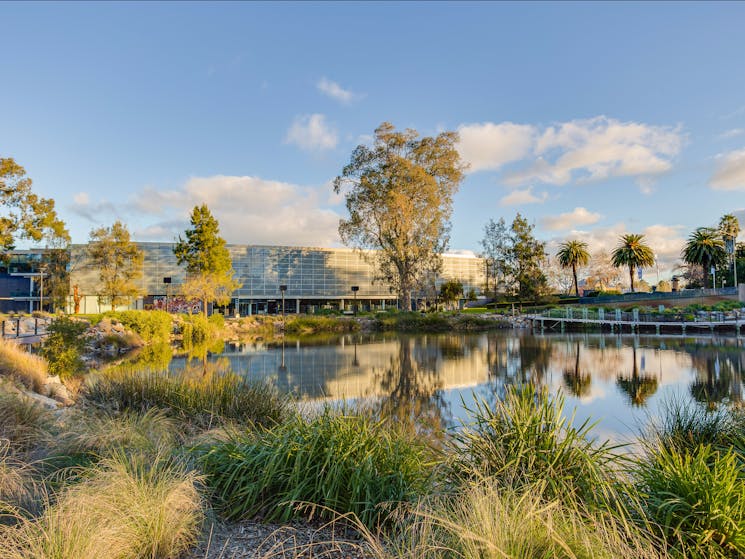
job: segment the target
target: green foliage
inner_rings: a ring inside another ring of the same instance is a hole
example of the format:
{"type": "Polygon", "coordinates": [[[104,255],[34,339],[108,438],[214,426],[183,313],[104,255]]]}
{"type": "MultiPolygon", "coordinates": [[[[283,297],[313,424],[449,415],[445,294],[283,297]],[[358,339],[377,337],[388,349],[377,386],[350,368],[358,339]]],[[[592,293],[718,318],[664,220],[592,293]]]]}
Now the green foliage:
{"type": "Polygon", "coordinates": [[[504,217],[495,222],[492,218],[484,227],[484,236],[481,241],[486,267],[486,282],[485,291],[490,293],[490,278],[491,280],[491,292],[506,291],[507,276],[511,273],[509,263],[511,259],[511,249],[512,243],[504,217]]]}
{"type": "Polygon", "coordinates": [[[720,231],[712,228],[701,227],[697,229],[690,235],[682,252],[683,260],[688,264],[702,266],[704,285],[707,289],[710,285],[711,274],[709,272],[710,266],[718,266],[726,262],[727,256],[725,249],[724,241],[722,240],[720,231]]]}
{"type": "Polygon", "coordinates": [[[452,305],[457,302],[459,298],[463,296],[463,284],[459,280],[451,279],[444,283],[440,287],[440,297],[445,304],[452,305]]]}
{"type": "Polygon", "coordinates": [[[643,497],[643,509],[648,519],[656,524],[672,548],[677,550],[683,557],[708,559],[741,557],[745,555],[745,476],[737,455],[732,451],[719,451],[708,445],[698,445],[691,452],[662,447],[653,452],[647,461],[641,463],[637,471],[643,497]]]}
{"type": "Polygon", "coordinates": [[[298,505],[308,504],[310,513],[323,518],[334,518],[336,513],[355,513],[367,527],[374,527],[386,519],[388,510],[382,504],[413,501],[429,489],[433,473],[433,454],[421,442],[385,423],[362,416],[339,415],[326,410],[319,416],[310,420],[295,417],[270,429],[265,428],[234,434],[230,440],[197,449],[200,463],[222,512],[230,519],[247,518],[260,514],[268,521],[286,521],[298,514],[298,505]]]}
{"type": "Polygon", "coordinates": [[[0,219],[0,252],[6,252],[13,249],[17,238],[38,242],[46,239],[48,246],[58,247],[70,243],[70,237],[63,221],[58,217],[54,208],[54,200],[39,197],[32,192],[32,180],[27,176],[24,168],[16,163],[14,158],[0,158],[0,205],[4,208],[3,215],[0,219]]]}
{"type": "Polygon", "coordinates": [[[127,310],[123,311],[113,311],[104,313],[103,316],[116,320],[129,329],[135,332],[146,342],[151,343],[168,342],[173,328],[172,319],[171,315],[161,310],[127,310]]]}
{"type": "Polygon", "coordinates": [[[590,260],[590,256],[587,243],[577,240],[571,240],[560,244],[557,256],[559,263],[562,268],[571,268],[572,270],[576,296],[579,297],[577,272],[577,268],[581,266],[587,266],[590,260]]]}
{"type": "Polygon", "coordinates": [[[510,266],[513,280],[517,285],[517,294],[522,299],[534,299],[544,294],[547,287],[547,279],[542,270],[545,259],[545,243],[538,241],[533,235],[534,226],[529,224],[527,220],[518,213],[513,221],[511,230],[510,266]]]}
{"type": "Polygon", "coordinates": [[[208,318],[203,314],[195,315],[184,315],[180,317],[181,325],[182,347],[187,350],[195,346],[208,344],[212,341],[217,340],[222,328],[221,323],[224,327],[224,320],[208,318]]]}
{"type": "Polygon", "coordinates": [[[452,213],[453,197],[465,173],[456,147],[457,133],[444,132],[434,137],[419,138],[417,131],[409,129],[399,133],[390,123],[382,123],[375,131],[374,146],[358,145],[353,152],[350,161],[334,181],[335,193],[344,191],[349,218],[341,220],[338,230],[343,242],[358,249],[377,249],[361,254],[374,262],[380,278],[399,294],[403,310],[411,310],[411,290],[424,278],[441,267],[441,254],[448,244],[449,219],[452,213]]]}
{"type": "Polygon", "coordinates": [[[593,424],[586,420],[577,427],[573,425],[574,415],[565,416],[563,394],[550,399],[546,389],[539,391],[532,385],[508,389],[505,400],[496,402],[493,408],[483,400],[476,400],[474,409],[468,410],[473,420],[454,436],[453,453],[455,457],[453,468],[455,476],[467,480],[484,476],[505,487],[522,488],[545,482],[545,498],[570,502],[575,499],[585,504],[604,504],[613,500],[614,490],[612,482],[618,458],[608,443],[596,444],[592,435],[593,424]]]}
{"type": "Polygon", "coordinates": [[[59,375],[61,379],[65,379],[82,374],[86,368],[81,356],[85,348],[86,340],[84,336],[88,328],[88,323],[63,316],[55,319],[49,326],[47,330],[48,334],[45,339],[40,353],[48,361],[48,372],[52,375],[59,375]]]}
{"type": "Polygon", "coordinates": [[[206,204],[194,207],[191,217],[191,228],[185,231],[185,240],[180,236],[174,250],[178,264],[186,264],[188,278],[181,288],[186,298],[202,300],[203,310],[206,317],[208,302],[215,300],[222,304],[226,303],[234,290],[240,287],[233,277],[232,261],[224,239],[219,234],[219,225],[206,204]]]}
{"type": "Polygon", "coordinates": [[[187,421],[197,428],[205,428],[215,424],[229,422],[273,424],[283,420],[287,412],[288,402],[266,383],[248,381],[243,377],[230,373],[221,374],[184,372],[180,374],[164,372],[129,370],[121,369],[105,371],[86,388],[85,395],[88,400],[103,406],[111,406],[117,409],[144,412],[152,408],[163,408],[170,415],[187,421]]]}
{"type": "Polygon", "coordinates": [[[623,267],[629,267],[630,286],[632,293],[634,290],[634,273],[637,268],[652,267],[655,262],[655,257],[653,251],[646,243],[644,239],[644,235],[638,234],[626,234],[621,236],[619,245],[614,250],[612,254],[612,265],[618,268],[623,267]]]}
{"type": "Polygon", "coordinates": [[[89,244],[87,249],[88,253],[89,266],[99,272],[100,289],[97,293],[101,300],[109,302],[114,311],[118,305],[127,303],[142,292],[135,281],[142,276],[142,268],[144,257],[142,250],[130,240],[130,234],[126,225],[117,220],[111,227],[102,227],[91,231],[89,244]]]}

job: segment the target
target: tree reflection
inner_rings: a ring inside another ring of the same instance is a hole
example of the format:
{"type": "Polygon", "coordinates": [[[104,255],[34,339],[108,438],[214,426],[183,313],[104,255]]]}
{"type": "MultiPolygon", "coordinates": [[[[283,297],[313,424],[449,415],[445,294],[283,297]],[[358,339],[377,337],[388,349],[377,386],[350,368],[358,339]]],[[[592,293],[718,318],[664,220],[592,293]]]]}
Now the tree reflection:
{"type": "Polygon", "coordinates": [[[415,346],[412,337],[401,337],[399,344],[398,356],[391,356],[390,366],[381,372],[375,372],[377,384],[385,394],[374,406],[374,412],[383,418],[387,418],[399,426],[413,433],[426,436],[438,445],[442,442],[450,413],[448,406],[443,397],[442,384],[436,369],[437,361],[441,354],[437,346],[424,344],[415,346]]]}
{"type": "Polygon", "coordinates": [[[591,375],[583,373],[580,369],[580,341],[576,342],[576,351],[574,367],[568,367],[564,369],[563,376],[564,384],[569,392],[576,397],[580,398],[589,395],[591,387],[591,375]]]}
{"type": "Polygon", "coordinates": [[[720,353],[704,349],[700,349],[692,354],[692,362],[698,374],[689,387],[691,394],[696,401],[703,403],[711,410],[721,403],[731,401],[737,403],[741,400],[742,383],[739,372],[730,356],[723,353],[720,360],[720,353]]]}
{"type": "Polygon", "coordinates": [[[636,346],[632,345],[633,358],[632,373],[630,377],[622,375],[619,375],[617,379],[617,386],[626,394],[632,406],[637,407],[645,406],[647,399],[657,391],[658,385],[658,381],[655,376],[644,374],[640,374],[637,362],[637,355],[636,346]]]}

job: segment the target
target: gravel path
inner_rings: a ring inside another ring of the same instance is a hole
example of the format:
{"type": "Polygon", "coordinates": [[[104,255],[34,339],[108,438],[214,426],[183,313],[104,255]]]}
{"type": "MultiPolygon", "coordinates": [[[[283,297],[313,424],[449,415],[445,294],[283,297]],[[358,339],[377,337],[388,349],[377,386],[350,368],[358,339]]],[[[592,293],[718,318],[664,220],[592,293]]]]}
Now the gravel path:
{"type": "Polygon", "coordinates": [[[309,558],[338,559],[373,559],[372,554],[356,532],[337,526],[299,522],[281,525],[277,524],[265,524],[250,521],[233,524],[214,524],[210,538],[190,555],[188,559],[274,559],[309,558]]]}

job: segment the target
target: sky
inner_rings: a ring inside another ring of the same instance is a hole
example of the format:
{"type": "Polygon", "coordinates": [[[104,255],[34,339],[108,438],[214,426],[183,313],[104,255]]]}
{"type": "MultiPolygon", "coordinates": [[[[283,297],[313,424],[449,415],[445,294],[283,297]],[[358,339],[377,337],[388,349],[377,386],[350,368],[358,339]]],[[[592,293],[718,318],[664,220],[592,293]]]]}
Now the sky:
{"type": "Polygon", "coordinates": [[[666,272],[677,262],[684,239],[697,227],[715,225],[724,213],[735,213],[745,224],[745,2],[588,3],[336,3],[175,3],[35,3],[0,3],[0,157],[11,157],[24,166],[39,195],[53,198],[76,243],[85,242],[92,228],[123,220],[139,241],[172,241],[187,228],[190,209],[204,202],[213,210],[228,243],[340,247],[337,226],[346,211],[343,198],[330,187],[359,143],[369,143],[376,126],[385,121],[430,136],[449,129],[460,132],[459,151],[469,170],[454,201],[450,249],[478,252],[486,221],[503,217],[509,224],[518,211],[535,225],[535,234],[553,250],[563,239],[586,239],[592,251],[612,250],[623,232],[644,233],[666,272]]]}

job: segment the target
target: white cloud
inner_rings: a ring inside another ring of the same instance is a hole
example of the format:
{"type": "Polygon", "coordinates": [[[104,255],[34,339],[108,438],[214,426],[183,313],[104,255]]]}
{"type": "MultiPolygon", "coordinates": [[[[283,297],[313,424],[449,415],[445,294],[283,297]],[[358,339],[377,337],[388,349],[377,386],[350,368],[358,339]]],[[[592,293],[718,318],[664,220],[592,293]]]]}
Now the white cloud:
{"type": "Polygon", "coordinates": [[[718,156],[718,163],[715,171],[709,182],[710,187],[716,190],[745,190],[745,149],[734,151],[718,156]]]}
{"type": "Polygon", "coordinates": [[[336,130],[327,124],[325,115],[316,113],[315,114],[300,116],[296,117],[287,134],[285,139],[285,143],[294,144],[306,151],[322,151],[336,148],[338,141],[338,135],[336,130]]]}
{"type": "Polygon", "coordinates": [[[90,202],[90,195],[86,192],[79,192],[74,195],[73,200],[76,205],[87,206],[90,202]]]}
{"type": "Polygon", "coordinates": [[[306,246],[333,246],[339,244],[337,229],[340,215],[328,208],[330,186],[310,187],[246,176],[218,176],[190,178],[182,187],[171,190],[144,189],[133,196],[129,205],[130,214],[141,217],[151,216],[152,221],[135,229],[135,237],[141,240],[172,240],[185,230],[190,212],[194,206],[206,203],[219,222],[222,236],[230,243],[243,244],[284,244],[306,246]],[[167,216],[168,220],[156,219],[167,216]]]}
{"type": "Polygon", "coordinates": [[[469,164],[469,172],[498,169],[507,163],[523,159],[529,154],[534,140],[535,128],[530,125],[524,125],[507,122],[496,124],[487,122],[461,125],[458,129],[459,135],[458,150],[463,160],[469,164]]]}
{"type": "Polygon", "coordinates": [[[553,231],[568,230],[578,226],[595,224],[603,217],[601,214],[591,212],[583,207],[577,207],[571,212],[561,214],[557,216],[549,216],[542,219],[541,224],[543,228],[553,231]]]}
{"type": "Polygon", "coordinates": [[[319,91],[331,98],[344,104],[349,104],[354,100],[360,96],[349,90],[344,89],[336,82],[327,79],[324,77],[317,82],[316,86],[319,91]]]}
{"type": "Polygon", "coordinates": [[[655,180],[650,177],[642,177],[637,180],[638,187],[641,193],[645,195],[650,195],[654,192],[654,188],[655,180]]]}
{"type": "Polygon", "coordinates": [[[117,215],[116,207],[111,202],[103,200],[94,203],[91,199],[90,194],[86,192],[78,192],[73,197],[73,205],[68,208],[71,212],[87,220],[92,223],[102,223],[102,218],[106,215],[117,215]]]}
{"type": "Polygon", "coordinates": [[[716,137],[719,139],[729,139],[740,136],[745,134],[745,129],[741,128],[733,128],[735,129],[730,129],[723,132],[716,137]]]}
{"type": "Polygon", "coordinates": [[[537,203],[543,203],[548,199],[548,192],[543,192],[537,197],[532,191],[532,186],[524,190],[515,190],[501,198],[500,203],[501,206],[513,206],[537,203]]]}
{"type": "Polygon", "coordinates": [[[673,159],[683,146],[684,138],[679,129],[632,122],[623,122],[603,116],[588,119],[574,120],[546,128],[534,144],[535,160],[528,168],[508,174],[505,181],[509,184],[520,184],[536,180],[547,183],[561,185],[573,181],[584,182],[626,176],[641,178],[664,173],[671,168],[673,159]]]}

